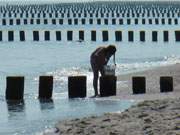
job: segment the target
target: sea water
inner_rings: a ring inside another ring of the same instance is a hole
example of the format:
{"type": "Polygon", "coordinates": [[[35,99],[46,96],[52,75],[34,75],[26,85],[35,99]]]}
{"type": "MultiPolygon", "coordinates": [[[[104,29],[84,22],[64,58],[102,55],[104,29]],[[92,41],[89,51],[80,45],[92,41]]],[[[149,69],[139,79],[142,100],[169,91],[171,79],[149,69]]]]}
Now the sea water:
{"type": "MultiPolygon", "coordinates": [[[[20,135],[37,134],[46,129],[53,127],[60,120],[76,118],[94,115],[100,115],[106,112],[122,111],[130,107],[135,101],[122,101],[121,99],[117,100],[102,98],[91,99],[91,98],[71,100],[68,99],[67,84],[67,78],[71,75],[87,75],[87,97],[91,97],[94,93],[92,85],[92,73],[90,65],[90,55],[101,43],[72,42],[68,43],[46,42],[30,42],[24,43],[14,42],[10,43],[6,42],[0,44],[0,113],[0,134],[5,135],[20,135]],[[24,104],[13,105],[7,104],[5,98],[6,80],[6,76],[17,76],[15,75],[25,76],[24,104]],[[42,103],[37,99],[38,95],[38,81],[40,75],[53,75],[54,79],[53,100],[46,103],[42,103]]],[[[155,67],[168,65],[178,63],[180,62],[180,43],[168,44],[141,44],[125,43],[127,44],[119,43],[115,43],[117,48],[116,59],[117,63],[116,70],[116,75],[119,75],[143,70],[155,67]]],[[[110,60],[109,64],[113,64],[113,60],[110,60]]]]}

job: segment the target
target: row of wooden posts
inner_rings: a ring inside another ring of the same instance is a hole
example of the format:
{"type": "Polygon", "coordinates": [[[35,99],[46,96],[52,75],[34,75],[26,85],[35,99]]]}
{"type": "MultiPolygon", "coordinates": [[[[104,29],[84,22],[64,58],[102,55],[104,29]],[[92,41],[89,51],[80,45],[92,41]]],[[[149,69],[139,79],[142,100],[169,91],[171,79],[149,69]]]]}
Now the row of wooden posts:
{"type": "Polygon", "coordinates": [[[154,31],[156,30],[150,31],[143,31],[145,30],[139,31],[131,31],[133,30],[127,31],[123,31],[119,30],[113,31],[103,30],[97,31],[93,30],[86,32],[88,31],[80,30],[79,31],[67,30],[66,32],[58,30],[53,32],[48,30],[44,31],[45,32],[39,31],[34,31],[30,32],[26,31],[1,31],[0,29],[0,42],[3,41],[7,41],[11,42],[16,41],[24,42],[27,41],[31,41],[31,40],[36,42],[41,41],[58,41],[56,42],[65,41],[70,41],[68,42],[75,41],[82,42],[88,40],[94,42],[99,41],[107,42],[112,40],[118,42],[126,41],[131,42],[139,41],[142,42],[150,41],[155,42],[160,42],[160,36],[162,37],[162,41],[165,42],[173,41],[180,42],[180,30],[172,31],[173,30],[154,31]],[[101,39],[98,39],[98,34],[101,34],[101,39]],[[31,38],[33,39],[28,38],[31,33],[31,38]],[[149,35],[151,35],[151,39],[150,40],[149,35]],[[88,38],[89,34],[90,35],[89,39],[88,38]],[[135,35],[139,35],[139,37],[137,36],[135,35]]]}
{"type": "Polygon", "coordinates": [[[51,13],[54,11],[58,11],[61,13],[71,12],[72,13],[83,13],[81,12],[93,13],[98,12],[103,13],[117,11],[115,12],[126,13],[132,13],[130,12],[139,13],[143,13],[150,12],[150,11],[154,13],[168,13],[170,12],[175,13],[179,11],[179,2],[168,3],[167,1],[162,3],[149,2],[151,3],[143,2],[136,3],[124,2],[117,2],[113,4],[112,2],[100,3],[69,3],[65,5],[61,3],[62,4],[48,4],[44,5],[40,4],[32,5],[8,5],[0,6],[0,12],[5,13],[9,12],[10,13],[36,13],[40,12],[47,13],[51,13]]]}
{"type": "MultiPolygon", "coordinates": [[[[10,76],[6,78],[6,100],[23,100],[24,94],[24,77],[22,76],[10,76]]],[[[87,89],[86,85],[87,77],[85,76],[69,76],[68,79],[68,94],[69,98],[83,98],[87,96],[86,93],[87,89]]],[[[116,87],[117,77],[115,76],[101,76],[99,81],[100,83],[100,95],[101,97],[112,96],[116,95],[116,87]]],[[[53,87],[53,76],[40,76],[39,79],[39,99],[43,99],[47,100],[52,99],[53,87]]],[[[132,77],[132,86],[133,94],[142,94],[146,92],[146,79],[145,77],[135,76],[137,77],[132,77]]],[[[166,92],[173,91],[173,77],[167,76],[162,76],[164,77],[160,77],[160,91],[162,92],[166,92]]]]}
{"type": "Polygon", "coordinates": [[[12,19],[6,18],[0,19],[0,25],[3,26],[8,26],[33,25],[60,25],[58,26],[67,25],[71,25],[75,26],[82,25],[178,25],[179,23],[178,17],[172,18],[168,18],[164,17],[160,18],[116,18],[112,17],[114,18],[86,18],[62,19],[55,18],[49,19],[41,19],[23,18],[19,19],[13,18],[12,19]]]}
{"type": "Polygon", "coordinates": [[[28,11],[23,13],[10,13],[12,12],[2,13],[2,15],[0,17],[3,18],[55,18],[81,18],[85,17],[93,18],[97,18],[102,17],[100,18],[109,17],[125,17],[129,18],[140,17],[149,17],[147,18],[154,17],[166,17],[171,18],[169,17],[175,18],[173,17],[178,17],[180,16],[179,11],[174,11],[172,12],[168,11],[168,13],[159,13],[155,11],[145,11],[148,13],[136,13],[132,11],[126,12],[125,10],[123,11],[109,11],[103,12],[97,11],[93,13],[88,13],[87,11],[83,11],[80,13],[70,13],[70,11],[66,11],[66,13],[58,13],[57,11],[53,11],[50,13],[29,13],[28,11]]]}
{"type": "MultiPolygon", "coordinates": [[[[6,78],[6,99],[9,100],[23,100],[24,94],[24,77],[22,76],[10,76],[6,78]]],[[[86,85],[87,77],[85,76],[69,76],[68,79],[68,94],[69,98],[82,98],[86,97],[86,93],[87,89],[86,85]]],[[[53,76],[40,76],[39,79],[39,99],[47,99],[47,100],[52,98],[53,86],[53,76]]],[[[101,96],[107,96],[116,95],[116,76],[103,76],[105,77],[100,77],[100,90],[101,96]]]]}

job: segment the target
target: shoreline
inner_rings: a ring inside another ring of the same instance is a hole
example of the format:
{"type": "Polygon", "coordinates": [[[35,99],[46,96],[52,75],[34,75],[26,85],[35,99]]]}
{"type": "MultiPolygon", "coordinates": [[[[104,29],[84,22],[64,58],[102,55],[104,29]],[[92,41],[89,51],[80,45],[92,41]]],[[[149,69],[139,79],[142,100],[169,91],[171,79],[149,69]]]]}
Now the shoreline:
{"type": "Polygon", "coordinates": [[[107,113],[101,116],[94,116],[77,119],[60,121],[56,126],[60,132],[56,134],[71,135],[77,135],[75,134],[86,135],[90,134],[99,135],[120,135],[118,134],[127,135],[132,135],[139,134],[137,135],[152,134],[158,134],[156,135],[164,134],[168,134],[179,135],[180,131],[180,121],[179,123],[180,115],[180,83],[179,85],[180,79],[180,64],[176,64],[172,65],[159,67],[148,70],[143,71],[124,75],[119,75],[117,81],[118,79],[117,90],[117,96],[108,97],[106,98],[114,99],[131,100],[142,101],[121,113],[107,113]],[[132,82],[131,80],[132,76],[145,76],[147,80],[147,90],[146,94],[132,95],[132,82]],[[174,91],[166,93],[160,93],[159,82],[159,76],[172,76],[174,83],[174,91]]]}
{"type": "Polygon", "coordinates": [[[142,135],[146,134],[148,135],[152,134],[159,135],[179,135],[180,131],[180,121],[179,123],[180,115],[180,98],[176,99],[168,99],[149,101],[145,101],[138,104],[128,109],[121,113],[107,113],[103,115],[98,117],[96,116],[86,117],[81,119],[77,119],[64,121],[59,122],[56,126],[59,130],[59,135],[91,135],[89,134],[98,135],[142,135]]]}
{"type": "Polygon", "coordinates": [[[172,64],[174,65],[163,66],[157,67],[142,71],[138,71],[138,72],[121,75],[118,75],[117,78],[117,95],[109,98],[127,99],[138,100],[151,100],[169,98],[176,98],[178,95],[180,98],[180,64],[172,64]],[[146,93],[144,94],[133,95],[132,92],[132,77],[134,76],[144,76],[146,79],[146,93]],[[160,76],[172,76],[173,78],[173,92],[161,93],[160,90],[160,86],[159,82],[160,80],[160,76]]]}

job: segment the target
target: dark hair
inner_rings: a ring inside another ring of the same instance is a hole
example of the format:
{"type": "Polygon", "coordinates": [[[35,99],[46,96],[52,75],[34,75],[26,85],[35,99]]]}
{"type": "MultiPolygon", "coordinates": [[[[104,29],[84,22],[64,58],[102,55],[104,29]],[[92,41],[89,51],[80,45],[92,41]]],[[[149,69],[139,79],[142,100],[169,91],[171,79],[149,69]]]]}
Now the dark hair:
{"type": "Polygon", "coordinates": [[[110,45],[106,47],[106,51],[111,54],[115,54],[116,50],[116,49],[115,45],[110,45]]]}

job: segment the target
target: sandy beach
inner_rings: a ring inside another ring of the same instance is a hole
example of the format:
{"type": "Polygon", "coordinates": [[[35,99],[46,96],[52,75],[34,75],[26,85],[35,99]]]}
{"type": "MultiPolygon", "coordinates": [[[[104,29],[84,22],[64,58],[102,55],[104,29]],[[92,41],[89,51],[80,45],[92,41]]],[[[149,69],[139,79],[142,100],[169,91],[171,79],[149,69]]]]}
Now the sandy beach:
{"type": "MultiPolygon", "coordinates": [[[[145,100],[163,99],[166,98],[175,98],[180,97],[180,64],[174,64],[176,65],[163,66],[139,72],[123,75],[118,75],[117,88],[117,96],[112,97],[114,98],[123,99],[145,100]],[[146,77],[146,94],[133,95],[132,92],[132,77],[135,76],[142,76],[146,77]],[[172,76],[173,78],[173,84],[174,88],[173,92],[165,93],[160,93],[160,83],[159,85],[160,80],[160,76],[172,76]]],[[[112,98],[111,96],[110,98],[112,98]]]]}
{"type": "Polygon", "coordinates": [[[117,96],[109,97],[107,98],[116,98],[124,100],[131,99],[141,102],[135,105],[121,113],[108,113],[98,117],[97,116],[93,116],[85,118],[72,120],[60,121],[56,126],[59,130],[59,134],[64,135],[92,135],[90,134],[97,135],[180,135],[180,74],[180,64],[175,64],[175,65],[160,67],[140,72],[124,75],[119,75],[118,77],[117,96]],[[147,80],[146,79],[147,85],[146,94],[134,95],[132,93],[132,82],[131,80],[132,76],[145,76],[147,80]],[[174,91],[166,93],[160,93],[159,80],[160,76],[173,76],[174,84],[174,91]]]}
{"type": "Polygon", "coordinates": [[[74,134],[83,135],[92,135],[90,134],[97,135],[180,135],[180,98],[178,99],[168,99],[149,101],[145,101],[135,106],[134,106],[122,113],[113,113],[105,114],[102,116],[98,117],[94,116],[86,118],[80,119],[76,119],[69,121],[64,121],[60,122],[57,126],[60,130],[60,134],[65,135],[76,135],[74,134]]]}

